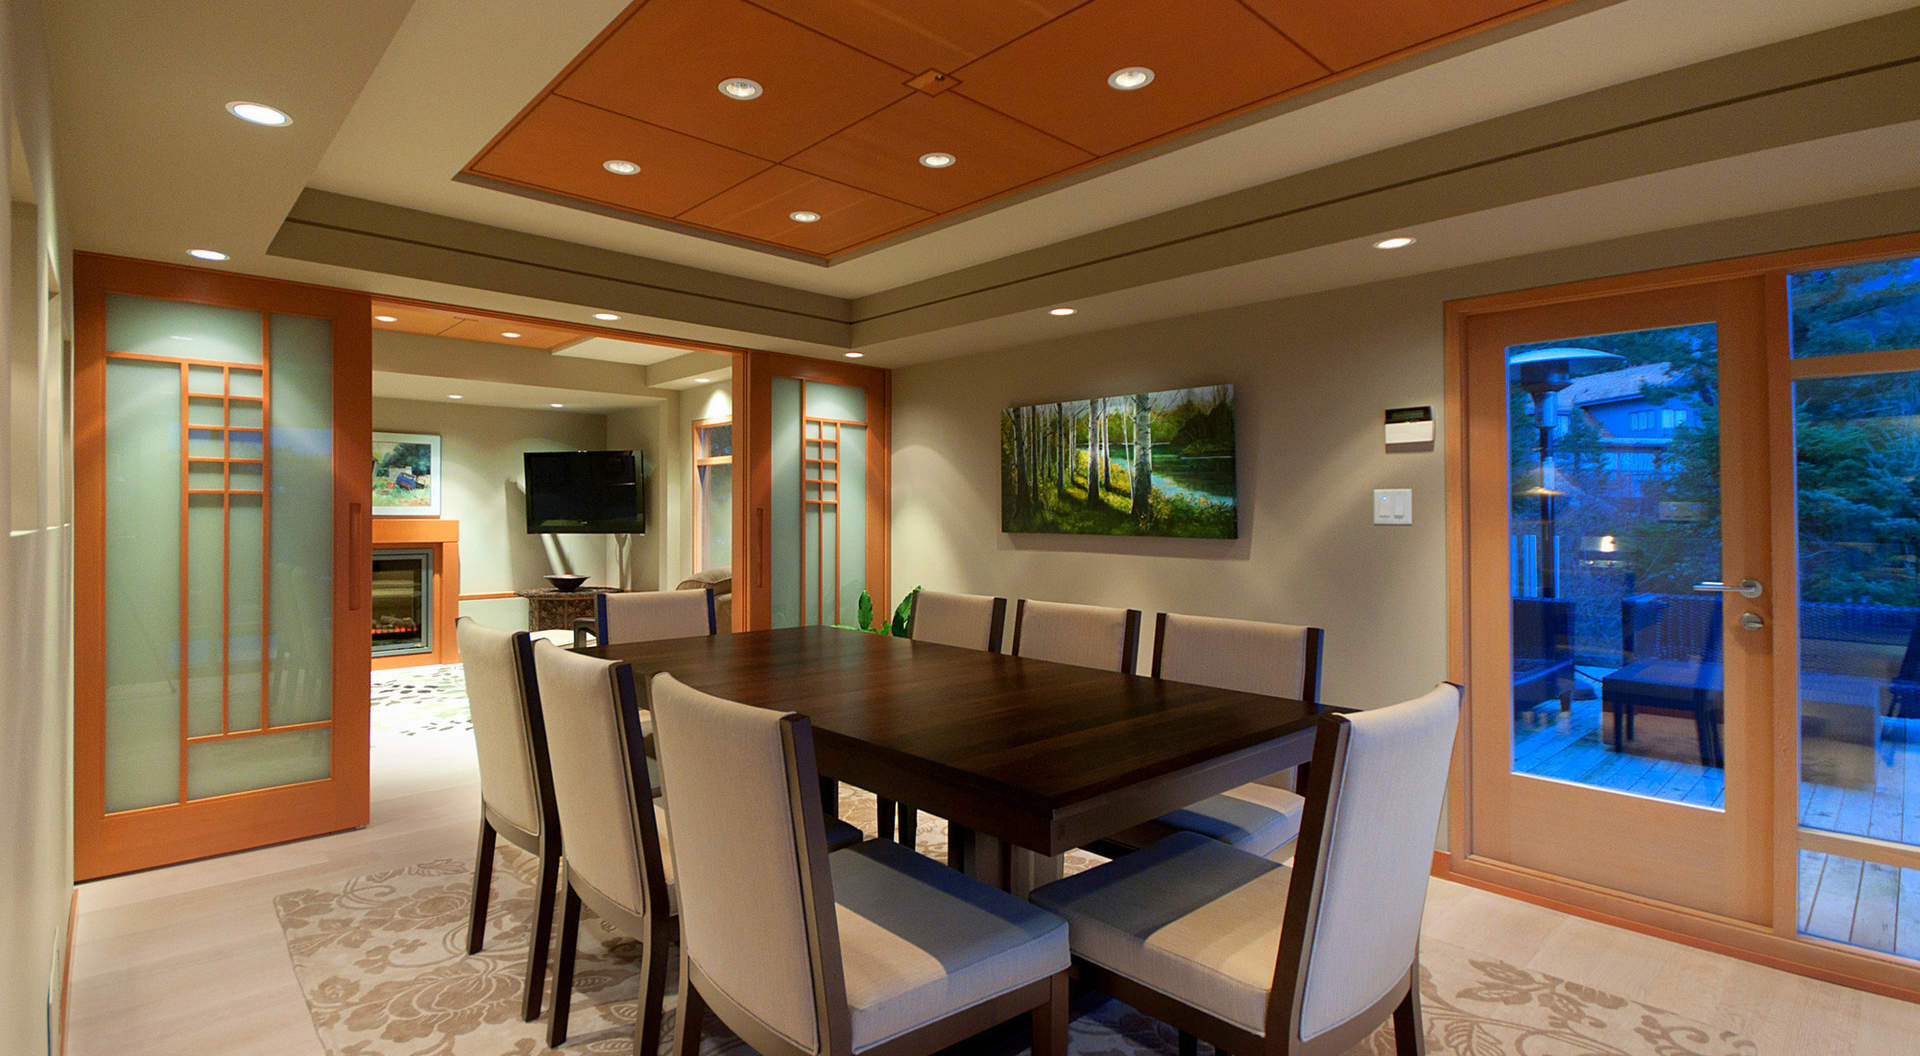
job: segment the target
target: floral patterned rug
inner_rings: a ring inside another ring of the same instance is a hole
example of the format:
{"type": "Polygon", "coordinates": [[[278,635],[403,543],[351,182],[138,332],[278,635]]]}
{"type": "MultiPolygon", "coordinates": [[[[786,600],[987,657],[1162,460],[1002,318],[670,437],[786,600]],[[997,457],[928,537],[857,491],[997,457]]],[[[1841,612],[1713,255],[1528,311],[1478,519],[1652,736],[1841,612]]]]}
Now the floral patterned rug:
{"type": "MultiPolygon", "coordinates": [[[[320,1038],[330,1056],[530,1056],[545,1052],[544,1022],[529,1024],[519,1020],[535,861],[504,842],[500,847],[483,953],[464,955],[471,861],[442,859],[356,878],[337,889],[309,889],[280,895],[275,906],[320,1038]]],[[[1422,996],[1429,1053],[1463,1056],[1751,1056],[1759,1051],[1750,1040],[1673,1013],[1428,939],[1422,946],[1422,996]]],[[[590,915],[583,922],[569,1039],[562,1052],[631,1054],[638,944],[611,931],[590,915]]],[[[1090,995],[1076,1004],[1069,1045],[1074,1056],[1170,1056],[1178,1051],[1173,1029],[1115,1000],[1090,995]]],[[[752,1056],[753,1051],[710,1019],[701,1056],[752,1056]]],[[[848,789],[842,793],[842,815],[873,832],[873,798],[848,789]]],[[[946,843],[945,823],[922,815],[919,850],[940,858],[946,843]]],[[[1348,1056],[1392,1056],[1392,1027],[1385,1024],[1348,1056]]],[[[1100,860],[1076,853],[1065,864],[1071,873],[1100,860]]],[[[671,1051],[671,1013],[661,1052],[671,1051]]],[[[669,1006],[677,983],[668,981],[669,1006]]]]}
{"type": "Polygon", "coordinates": [[[449,664],[378,670],[372,672],[371,693],[371,730],[376,735],[414,736],[421,734],[471,729],[468,701],[465,694],[463,665],[449,664]]]}

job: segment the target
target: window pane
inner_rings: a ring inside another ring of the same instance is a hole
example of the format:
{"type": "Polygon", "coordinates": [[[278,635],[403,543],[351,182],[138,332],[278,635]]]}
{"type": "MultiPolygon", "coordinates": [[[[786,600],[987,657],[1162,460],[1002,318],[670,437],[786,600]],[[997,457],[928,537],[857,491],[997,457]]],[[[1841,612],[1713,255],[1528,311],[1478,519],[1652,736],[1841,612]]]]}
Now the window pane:
{"type": "Polygon", "coordinates": [[[1804,934],[1907,957],[1920,957],[1920,870],[1901,868],[1839,855],[1800,851],[1798,886],[1799,930],[1804,934]]]}
{"type": "Polygon", "coordinates": [[[1795,358],[1920,347],[1920,257],[1901,260],[1879,261],[1805,272],[1788,276],[1792,353],[1795,358]]]}
{"type": "Polygon", "coordinates": [[[701,430],[702,450],[699,457],[716,457],[732,455],[731,424],[706,427],[701,430]]]}
{"type": "Polygon", "coordinates": [[[699,467],[701,482],[702,520],[701,563],[709,568],[731,565],[732,560],[731,531],[732,523],[732,466],[728,464],[699,467]]]}

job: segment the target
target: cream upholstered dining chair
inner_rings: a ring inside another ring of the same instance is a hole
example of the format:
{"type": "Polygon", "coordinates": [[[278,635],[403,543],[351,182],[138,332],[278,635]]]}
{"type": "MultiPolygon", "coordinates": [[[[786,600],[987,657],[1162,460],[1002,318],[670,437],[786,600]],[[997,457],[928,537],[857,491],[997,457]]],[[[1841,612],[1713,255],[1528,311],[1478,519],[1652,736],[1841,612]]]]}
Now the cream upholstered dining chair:
{"type": "Polygon", "coordinates": [[[1021,599],[1016,606],[1012,651],[1016,656],[1134,674],[1136,668],[1140,615],[1139,610],[1102,607],[1021,599]]]}
{"type": "MultiPolygon", "coordinates": [[[[1002,597],[940,592],[917,587],[908,610],[907,637],[911,640],[996,653],[1000,652],[1008,600],[1002,597]]],[[[917,845],[917,808],[900,803],[897,807],[899,842],[911,850],[917,845]]],[[[880,839],[894,839],[896,804],[885,797],[877,797],[877,828],[880,839]]]]}
{"type": "Polygon", "coordinates": [[[590,620],[575,620],[574,639],[576,648],[585,644],[590,635],[596,644],[613,644],[712,635],[716,629],[713,592],[710,588],[665,591],[600,592],[595,596],[596,616],[590,620]]]}
{"type": "Polygon", "coordinates": [[[1458,722],[1459,687],[1444,683],[1419,698],[1383,709],[1321,718],[1307,788],[1305,821],[1292,868],[1190,832],[1169,836],[1146,849],[1033,891],[1032,901],[1067,918],[1081,980],[1181,1030],[1181,1050],[1191,1056],[1196,1036],[1238,1056],[1334,1056],[1345,1053],[1391,1016],[1400,1056],[1423,1053],[1417,948],[1433,845],[1458,722]]]}
{"type": "Polygon", "coordinates": [[[467,954],[477,954],[483,946],[497,836],[534,855],[539,861],[535,912],[529,941],[523,1019],[533,1021],[540,1013],[561,853],[561,845],[528,634],[488,628],[465,616],[456,620],[456,637],[463,665],[481,780],[481,820],[471,896],[467,954]]]}
{"type": "Polygon", "coordinates": [[[1033,1013],[1033,1056],[1066,1056],[1068,954],[1065,925],[1056,917],[890,842],[877,840],[829,854],[824,838],[811,726],[803,716],[735,703],[687,687],[666,673],[650,682],[667,794],[674,805],[667,818],[681,882],[682,953],[676,1049],[680,1056],[697,1056],[708,1009],[763,1056],[845,1056],[872,1051],[897,1056],[931,1053],[1029,1011],[1033,1013]]]}
{"type": "MultiPolygon", "coordinates": [[[[1318,703],[1323,633],[1322,628],[1162,613],[1158,614],[1150,672],[1158,678],[1318,703]]],[[[1176,831],[1193,831],[1246,851],[1282,862],[1292,855],[1306,801],[1291,787],[1291,771],[1268,776],[1216,795],[1103,841],[1107,845],[1136,850],[1176,831]]]]}
{"type": "Polygon", "coordinates": [[[668,946],[677,937],[674,862],[661,833],[665,809],[651,797],[632,672],[627,663],[598,659],[559,648],[543,640],[532,648],[550,759],[557,816],[566,840],[561,863],[563,901],[548,1034],[548,1044],[557,1048],[566,1039],[582,903],[617,930],[644,943],[634,1037],[636,1055],[652,1056],[659,1048],[668,946]]]}

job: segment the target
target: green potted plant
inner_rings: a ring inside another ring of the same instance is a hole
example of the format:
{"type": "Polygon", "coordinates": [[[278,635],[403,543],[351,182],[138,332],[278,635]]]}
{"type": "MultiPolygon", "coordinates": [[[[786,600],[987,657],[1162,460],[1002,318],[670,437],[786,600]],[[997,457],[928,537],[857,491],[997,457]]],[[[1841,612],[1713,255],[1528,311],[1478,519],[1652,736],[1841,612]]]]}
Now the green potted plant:
{"type": "Polygon", "coordinates": [[[891,619],[878,625],[874,623],[874,603],[869,591],[863,589],[857,603],[857,626],[833,625],[839,628],[853,630],[885,636],[906,637],[915,592],[919,589],[918,585],[905,594],[894,610],[891,619]]]}

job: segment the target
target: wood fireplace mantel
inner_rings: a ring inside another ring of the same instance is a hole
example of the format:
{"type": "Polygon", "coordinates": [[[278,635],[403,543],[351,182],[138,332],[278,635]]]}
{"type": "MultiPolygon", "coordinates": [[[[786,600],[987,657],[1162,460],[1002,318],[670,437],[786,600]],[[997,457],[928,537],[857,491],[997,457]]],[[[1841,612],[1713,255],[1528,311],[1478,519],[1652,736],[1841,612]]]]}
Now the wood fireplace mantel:
{"type": "Polygon", "coordinates": [[[373,517],[372,522],[372,551],[403,549],[428,549],[432,551],[433,570],[431,579],[432,647],[430,652],[374,658],[372,664],[374,670],[459,662],[455,624],[458,614],[459,584],[459,522],[453,519],[398,517],[373,517]]]}

